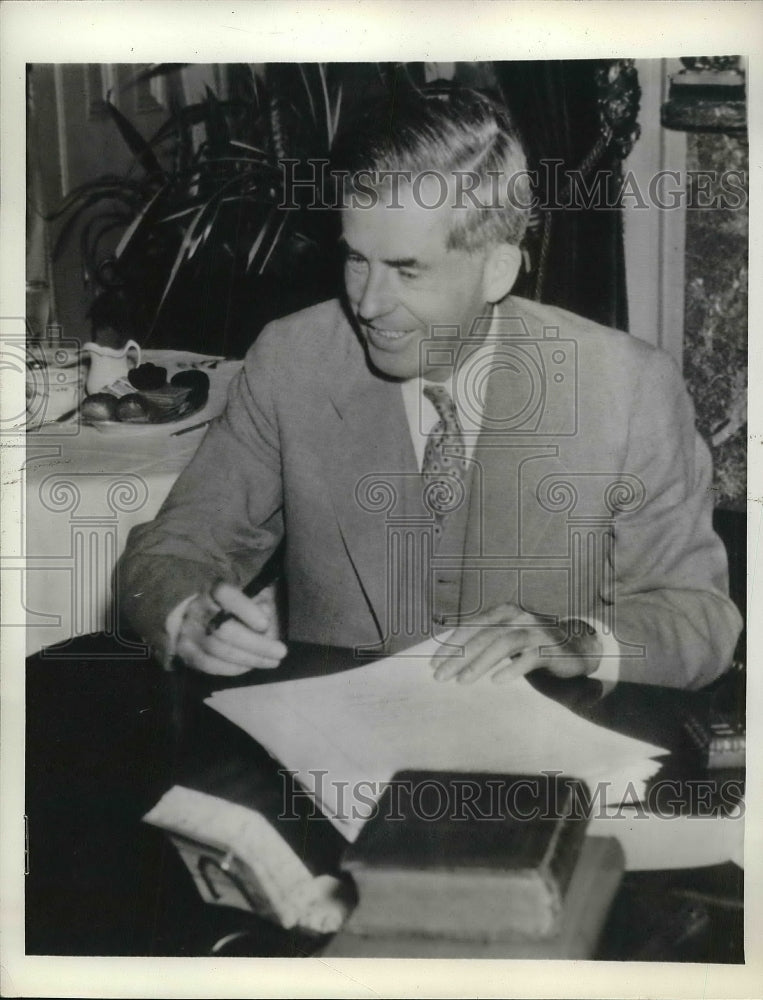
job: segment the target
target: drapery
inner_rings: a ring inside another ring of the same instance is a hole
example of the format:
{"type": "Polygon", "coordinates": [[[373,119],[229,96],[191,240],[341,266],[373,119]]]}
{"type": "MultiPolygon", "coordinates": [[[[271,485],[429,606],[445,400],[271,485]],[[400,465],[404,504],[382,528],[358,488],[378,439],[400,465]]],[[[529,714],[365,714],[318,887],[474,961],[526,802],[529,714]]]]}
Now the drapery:
{"type": "Polygon", "coordinates": [[[617,144],[611,141],[597,162],[585,164],[601,139],[600,103],[604,96],[597,78],[598,60],[560,61],[494,62],[493,67],[496,83],[525,140],[530,169],[539,171],[537,193],[542,208],[549,207],[539,219],[540,225],[528,238],[533,271],[521,277],[517,292],[576,312],[597,322],[628,329],[622,213],[616,203],[621,177],[621,163],[617,144]],[[588,182],[596,170],[601,173],[603,206],[556,208],[569,200],[569,192],[554,179],[562,179],[566,171],[579,169],[583,165],[590,167],[588,182]],[[543,226],[551,226],[546,259],[540,262],[543,226]],[[555,168],[551,161],[562,161],[555,168]]]}

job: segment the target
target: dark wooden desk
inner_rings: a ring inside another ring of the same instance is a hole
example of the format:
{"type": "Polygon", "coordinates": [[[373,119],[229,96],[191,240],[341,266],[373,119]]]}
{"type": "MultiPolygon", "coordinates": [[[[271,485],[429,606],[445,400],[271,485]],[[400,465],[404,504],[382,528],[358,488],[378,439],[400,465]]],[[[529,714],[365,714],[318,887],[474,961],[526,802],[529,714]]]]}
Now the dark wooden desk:
{"type": "MultiPolygon", "coordinates": [[[[247,735],[201,703],[205,694],[221,687],[275,680],[274,672],[255,672],[230,683],[185,672],[167,675],[147,658],[110,660],[108,638],[92,635],[67,648],[67,659],[38,654],[27,661],[27,809],[30,862],[26,898],[26,949],[28,954],[86,955],[206,955],[218,941],[232,935],[224,954],[295,956],[315,953],[321,940],[284,931],[235,911],[203,904],[173,847],[160,833],[139,822],[141,817],[173,783],[187,784],[277,814],[285,790],[271,758],[247,735]]],[[[626,875],[601,942],[599,959],[743,962],[742,872],[732,864],[710,868],[626,875]]],[[[702,773],[682,734],[681,720],[687,708],[701,715],[721,688],[692,693],[622,684],[604,698],[598,681],[560,681],[539,673],[531,681],[545,693],[595,721],[671,748],[660,776],[697,777],[702,773]]],[[[300,799],[302,815],[278,828],[313,871],[336,871],[345,842],[332,825],[300,799]]],[[[351,652],[295,645],[277,675],[281,679],[356,667],[351,652]]]]}

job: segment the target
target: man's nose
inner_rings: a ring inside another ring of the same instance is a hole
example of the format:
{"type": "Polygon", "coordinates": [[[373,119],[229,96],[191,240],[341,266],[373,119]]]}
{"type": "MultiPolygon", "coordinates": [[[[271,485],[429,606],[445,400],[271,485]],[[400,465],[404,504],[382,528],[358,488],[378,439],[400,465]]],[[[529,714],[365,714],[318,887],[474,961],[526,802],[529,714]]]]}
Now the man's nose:
{"type": "Polygon", "coordinates": [[[382,266],[378,268],[371,267],[368,273],[364,287],[358,305],[358,312],[361,318],[370,321],[387,314],[392,311],[396,304],[390,280],[391,276],[387,267],[382,266]]]}

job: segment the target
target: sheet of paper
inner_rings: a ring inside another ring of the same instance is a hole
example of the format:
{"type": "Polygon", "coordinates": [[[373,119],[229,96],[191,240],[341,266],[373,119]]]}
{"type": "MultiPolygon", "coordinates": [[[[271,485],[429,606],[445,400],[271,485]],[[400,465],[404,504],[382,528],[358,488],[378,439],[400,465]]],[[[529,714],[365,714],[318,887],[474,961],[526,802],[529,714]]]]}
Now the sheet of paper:
{"type": "Polygon", "coordinates": [[[596,815],[592,818],[588,832],[591,836],[615,836],[624,849],[626,870],[655,870],[700,867],[732,861],[744,868],[744,821],[741,809],[729,815],[715,816],[678,816],[670,818],[645,813],[638,809],[627,809],[607,815],[596,815]]]}
{"type": "Polygon", "coordinates": [[[607,781],[605,801],[620,802],[631,781],[637,793],[643,792],[644,783],[660,766],[648,758],[667,752],[656,746],[611,732],[584,719],[533,689],[524,679],[501,686],[486,680],[469,685],[434,682],[429,661],[438,644],[434,639],[400,655],[338,674],[215,692],[207,703],[256,739],[285,768],[296,773],[297,782],[314,795],[325,813],[350,842],[354,840],[393,773],[405,768],[523,774],[557,771],[595,784],[607,781]]]}

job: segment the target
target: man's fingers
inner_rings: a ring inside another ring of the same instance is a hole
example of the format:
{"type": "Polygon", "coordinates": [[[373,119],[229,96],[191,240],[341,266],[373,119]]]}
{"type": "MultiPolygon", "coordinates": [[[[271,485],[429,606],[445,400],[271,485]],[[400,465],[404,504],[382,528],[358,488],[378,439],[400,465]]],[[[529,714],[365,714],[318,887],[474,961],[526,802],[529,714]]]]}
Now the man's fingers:
{"type": "Polygon", "coordinates": [[[484,649],[482,653],[461,670],[457,676],[457,682],[466,684],[474,682],[489,673],[495,676],[494,671],[500,667],[507,670],[516,669],[513,665],[528,654],[536,658],[536,649],[528,645],[532,640],[525,629],[494,629],[494,641],[484,649]]]}
{"type": "Polygon", "coordinates": [[[186,666],[208,674],[224,676],[236,676],[247,672],[253,668],[251,664],[243,665],[232,663],[209,654],[193,643],[181,641],[178,645],[178,654],[182,659],[186,666]]]}
{"type": "Polygon", "coordinates": [[[264,606],[270,610],[274,610],[276,602],[276,593],[274,584],[270,584],[261,590],[254,596],[250,600],[259,606],[264,606]]]}
{"type": "Polygon", "coordinates": [[[494,626],[484,628],[473,634],[464,647],[464,654],[460,658],[456,655],[446,657],[442,662],[437,664],[434,676],[437,681],[447,681],[456,676],[461,683],[479,679],[506,651],[506,633],[503,628],[494,626]]]}
{"type": "Polygon", "coordinates": [[[513,658],[507,658],[500,664],[493,674],[491,680],[496,683],[501,684],[509,683],[542,665],[536,649],[528,648],[513,658]]]}
{"type": "Polygon", "coordinates": [[[210,635],[210,639],[215,638],[234,648],[244,652],[251,652],[275,659],[282,659],[286,654],[287,650],[285,645],[277,639],[250,628],[235,619],[226,622],[217,630],[210,635]]]}
{"type": "Polygon", "coordinates": [[[506,659],[505,646],[500,631],[485,649],[468,664],[460,670],[456,676],[456,682],[460,684],[469,684],[475,682],[489,673],[500,663],[506,659]]]}
{"type": "MultiPolygon", "coordinates": [[[[518,617],[525,614],[516,604],[507,603],[495,607],[483,614],[481,619],[460,627],[455,630],[448,640],[449,651],[439,654],[431,660],[434,668],[445,666],[445,662],[451,658],[458,661],[463,666],[477,656],[491,643],[495,633],[501,631],[500,626],[512,624],[518,617]]],[[[448,673],[457,672],[457,668],[453,667],[448,673]]]]}
{"type": "Polygon", "coordinates": [[[515,604],[503,604],[492,609],[484,615],[481,622],[458,628],[449,639],[450,652],[433,657],[431,663],[436,681],[446,681],[456,678],[458,683],[469,684],[489,674],[498,683],[506,683],[539,667],[546,667],[557,676],[568,677],[591,673],[599,662],[602,642],[593,640],[588,641],[589,650],[579,653],[564,644],[568,637],[564,629],[549,624],[541,618],[523,610],[515,604]],[[568,655],[559,656],[562,646],[568,655]]]}
{"type": "Polygon", "coordinates": [[[571,656],[550,656],[546,654],[541,654],[538,648],[528,647],[524,652],[509,663],[497,670],[493,676],[493,680],[497,683],[505,683],[538,668],[544,668],[557,677],[568,679],[573,677],[590,674],[598,664],[597,660],[579,655],[571,656]]]}
{"type": "Polygon", "coordinates": [[[284,644],[266,633],[272,624],[272,611],[267,602],[255,604],[240,591],[229,584],[218,583],[207,593],[200,596],[189,605],[178,636],[177,654],[188,666],[206,673],[224,676],[236,676],[253,669],[274,669],[288,652],[284,644]],[[207,634],[208,622],[221,609],[232,616],[217,629],[207,634]]]}
{"type": "MultiPolygon", "coordinates": [[[[463,655],[452,654],[442,659],[433,661],[436,666],[435,679],[444,681],[456,676],[462,683],[478,679],[500,662],[516,656],[526,648],[532,648],[535,653],[543,637],[538,629],[529,629],[517,626],[495,625],[481,629],[470,638],[463,648],[463,655]]],[[[450,641],[455,641],[455,635],[450,641]]]]}
{"type": "Polygon", "coordinates": [[[434,657],[431,664],[435,667],[434,678],[439,681],[446,681],[459,674],[475,660],[493,641],[497,630],[484,627],[477,630],[468,630],[460,629],[450,640],[457,648],[444,657],[434,657]]]}
{"type": "Polygon", "coordinates": [[[271,619],[267,603],[255,603],[236,587],[226,583],[218,583],[211,591],[212,599],[219,605],[221,609],[233,615],[250,628],[258,632],[263,632],[269,627],[271,619]]]}
{"type": "Polygon", "coordinates": [[[285,648],[281,647],[283,652],[272,653],[272,641],[259,637],[263,641],[259,644],[251,644],[247,647],[236,647],[214,634],[203,639],[199,646],[203,652],[217,659],[224,660],[232,664],[252,668],[256,666],[273,667],[278,665],[285,654],[285,648]]]}
{"type": "Polygon", "coordinates": [[[212,642],[212,637],[206,637],[203,645],[190,637],[182,637],[178,643],[177,654],[187,666],[209,674],[228,676],[236,676],[254,669],[274,669],[280,665],[280,658],[274,658],[256,653],[245,654],[223,644],[219,640],[212,642]]]}

